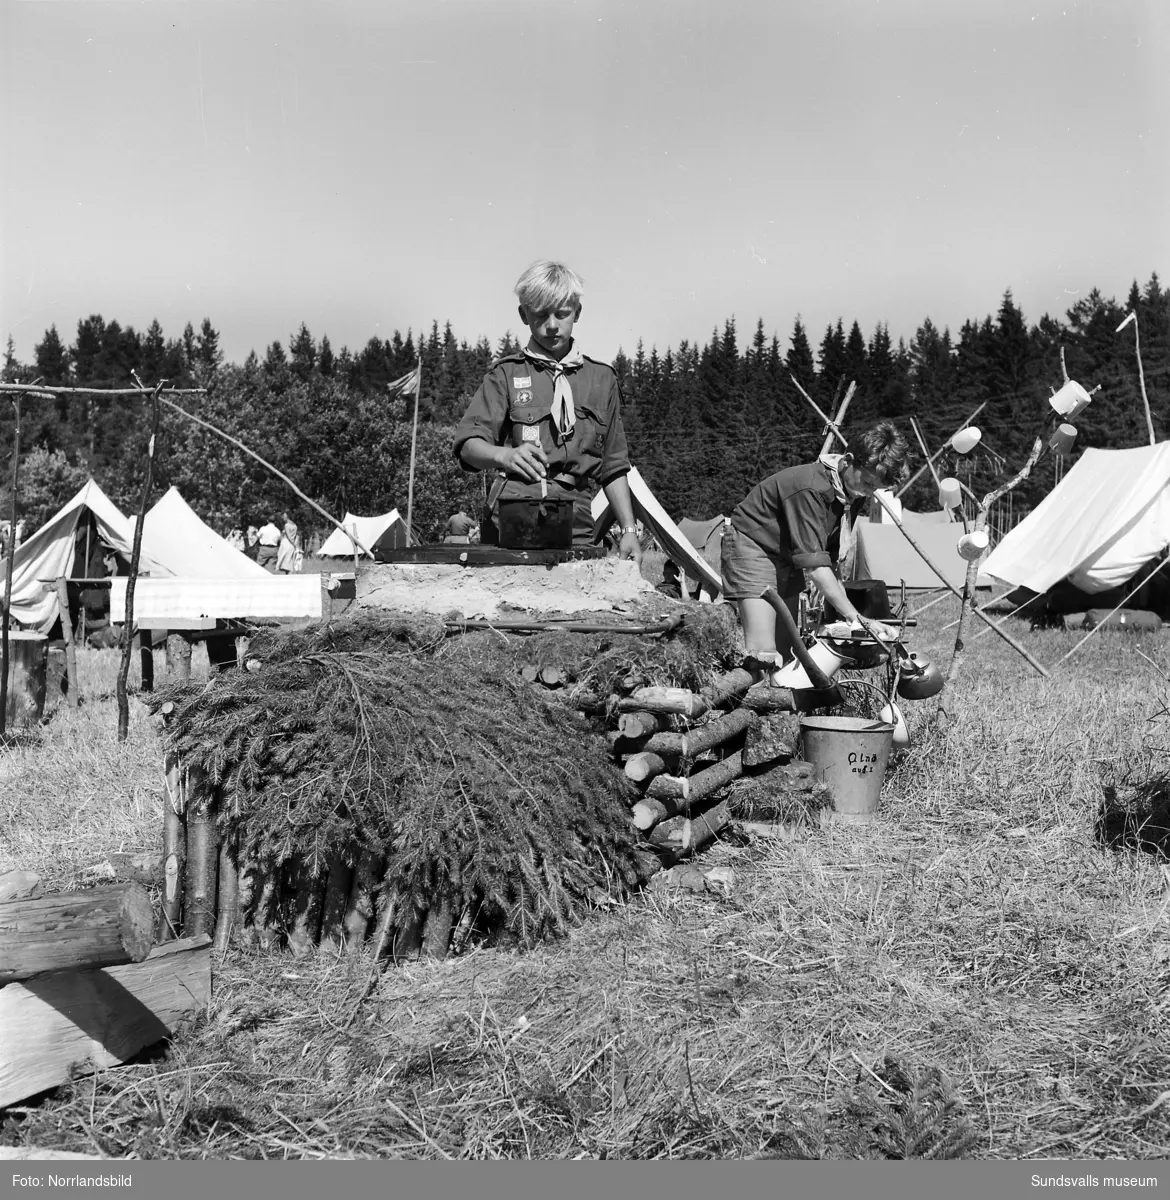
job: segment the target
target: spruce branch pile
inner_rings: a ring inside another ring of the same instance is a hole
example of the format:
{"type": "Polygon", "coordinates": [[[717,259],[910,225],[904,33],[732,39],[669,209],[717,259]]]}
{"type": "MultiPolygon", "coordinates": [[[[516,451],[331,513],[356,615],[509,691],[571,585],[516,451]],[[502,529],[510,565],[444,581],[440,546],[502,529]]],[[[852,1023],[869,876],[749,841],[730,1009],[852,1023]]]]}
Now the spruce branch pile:
{"type": "Polygon", "coordinates": [[[524,945],[565,930],[579,918],[590,895],[621,895],[647,878],[651,865],[637,853],[629,819],[627,781],[605,758],[604,745],[582,718],[524,683],[514,671],[501,671],[461,655],[438,655],[435,623],[365,617],[305,633],[269,634],[249,650],[260,669],[222,673],[203,683],[179,684],[153,695],[156,708],[172,700],[169,745],[185,768],[200,767],[220,793],[220,832],[238,832],[242,859],[266,872],[294,858],[321,874],[331,854],[371,850],[387,860],[383,902],[405,918],[437,906],[473,907],[479,928],[509,934],[524,945]]]}

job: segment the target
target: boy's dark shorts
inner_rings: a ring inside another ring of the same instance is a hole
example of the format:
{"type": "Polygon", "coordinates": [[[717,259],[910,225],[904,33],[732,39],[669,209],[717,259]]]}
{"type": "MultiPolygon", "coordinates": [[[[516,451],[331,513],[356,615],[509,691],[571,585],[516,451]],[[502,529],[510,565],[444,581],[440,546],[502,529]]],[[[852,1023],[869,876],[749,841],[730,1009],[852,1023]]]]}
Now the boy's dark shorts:
{"type": "Polygon", "coordinates": [[[803,572],[788,561],[770,555],[752,539],[730,525],[722,539],[721,566],[724,599],[731,601],[758,598],[767,587],[773,587],[791,606],[805,585],[803,572]]]}

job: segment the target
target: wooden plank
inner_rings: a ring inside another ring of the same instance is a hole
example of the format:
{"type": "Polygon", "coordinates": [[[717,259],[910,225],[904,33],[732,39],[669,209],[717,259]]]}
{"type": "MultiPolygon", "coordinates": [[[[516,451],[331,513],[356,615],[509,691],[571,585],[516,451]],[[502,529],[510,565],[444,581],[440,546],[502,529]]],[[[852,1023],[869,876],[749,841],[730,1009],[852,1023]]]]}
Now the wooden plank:
{"type": "Polygon", "coordinates": [[[86,1074],[123,1063],[141,1050],[173,1034],[178,1022],[208,1004],[211,994],[210,938],[172,941],[155,948],[144,962],[89,971],[63,971],[50,973],[0,989],[0,1027],[6,1034],[0,1041],[0,1108],[65,1082],[73,1074],[86,1074]]]}
{"type": "Polygon", "coordinates": [[[530,564],[547,565],[571,561],[601,558],[605,556],[605,547],[589,545],[572,547],[567,549],[511,549],[488,545],[445,544],[434,546],[415,546],[397,549],[375,550],[377,562],[385,564],[447,564],[468,566],[517,565],[530,564]]]}

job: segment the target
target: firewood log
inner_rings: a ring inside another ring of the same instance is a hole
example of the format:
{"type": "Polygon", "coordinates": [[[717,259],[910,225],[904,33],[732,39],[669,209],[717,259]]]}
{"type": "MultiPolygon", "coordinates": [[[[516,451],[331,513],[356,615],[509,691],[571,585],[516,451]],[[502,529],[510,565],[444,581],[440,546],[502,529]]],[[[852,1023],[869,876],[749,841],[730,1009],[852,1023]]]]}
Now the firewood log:
{"type": "Polygon", "coordinates": [[[644,752],[689,759],[715,746],[730,740],[759,722],[757,714],[752,710],[740,708],[685,733],[673,732],[663,732],[655,734],[646,741],[643,747],[644,752]]]}
{"type": "MultiPolygon", "coordinates": [[[[688,796],[645,796],[634,805],[631,811],[631,818],[635,828],[641,831],[651,830],[660,823],[688,811],[696,801],[693,792],[688,796]]],[[[812,766],[804,762],[795,762],[778,766],[753,778],[764,781],[776,792],[802,796],[813,791],[817,786],[812,766]]],[[[695,785],[715,767],[690,777],[691,784],[695,785]]]]}
{"type": "Polygon", "coordinates": [[[619,714],[617,730],[620,735],[628,739],[645,738],[669,728],[669,717],[665,715],[641,711],[619,714]]]}
{"type": "Polygon", "coordinates": [[[522,666],[520,673],[525,682],[535,683],[539,676],[540,670],[537,666],[530,664],[522,666]]]}
{"type": "Polygon", "coordinates": [[[365,940],[374,911],[374,890],[380,881],[384,868],[384,863],[380,856],[368,850],[361,850],[356,865],[344,922],[346,945],[348,951],[352,953],[360,949],[365,940]]]}
{"type": "Polygon", "coordinates": [[[730,803],[725,800],[694,818],[688,819],[682,835],[682,850],[684,854],[697,852],[708,844],[731,823],[730,803]]]}
{"type": "Polygon", "coordinates": [[[686,801],[691,805],[714,792],[742,774],[742,751],[738,751],[722,761],[690,777],[659,775],[652,780],[647,790],[647,796],[659,799],[676,799],[686,801]]]}
{"type": "Polygon", "coordinates": [[[233,833],[221,841],[219,853],[218,874],[217,914],[212,952],[222,956],[228,950],[233,933],[237,925],[239,905],[239,883],[236,854],[237,835],[233,833]]]}
{"type": "Polygon", "coordinates": [[[325,890],[322,911],[321,944],[341,945],[344,941],[345,931],[344,921],[354,873],[341,854],[331,856],[325,890]]]}
{"type": "Polygon", "coordinates": [[[76,1077],[122,1064],[142,1049],[173,1034],[182,1020],[205,1008],[211,998],[211,961],[207,938],[158,946],[144,960],[97,970],[58,970],[26,984],[14,983],[0,990],[0,1106],[7,1106],[76,1077]]]}
{"type": "Polygon", "coordinates": [[[712,708],[719,707],[731,699],[743,694],[753,685],[754,677],[751,672],[743,668],[739,668],[717,677],[701,690],[701,694],[712,708]]]}
{"type": "Polygon", "coordinates": [[[692,818],[675,817],[663,822],[649,832],[647,839],[661,857],[671,862],[702,849],[731,823],[730,804],[724,800],[692,818]]]}
{"type": "Polygon", "coordinates": [[[628,757],[624,765],[624,772],[628,778],[635,782],[642,782],[666,771],[668,767],[666,760],[658,754],[646,752],[640,752],[628,757]]]}
{"type": "Polygon", "coordinates": [[[189,938],[212,934],[215,922],[216,881],[218,862],[217,832],[215,826],[215,793],[201,768],[188,767],[184,774],[185,809],[187,828],[187,853],[183,923],[183,936],[189,938]]]}
{"type": "Polygon", "coordinates": [[[618,700],[619,712],[631,712],[644,711],[661,714],[680,714],[693,720],[705,714],[711,706],[704,698],[684,688],[666,687],[645,687],[636,690],[631,696],[618,700]]]}
{"type": "Polygon", "coordinates": [[[757,724],[748,730],[744,745],[743,760],[745,767],[753,767],[782,758],[790,758],[796,751],[800,742],[800,718],[793,715],[783,714],[767,714],[762,717],[757,724]]]}
{"type": "Polygon", "coordinates": [[[153,945],[154,917],[149,894],[142,884],[128,883],[95,889],[6,902],[0,906],[0,984],[25,979],[42,972],[62,970],[81,970],[144,960],[153,945]]]}
{"type": "Polygon", "coordinates": [[[446,959],[450,942],[454,917],[454,902],[448,895],[428,910],[422,929],[423,950],[426,957],[433,959],[446,959]]]}
{"type": "Polygon", "coordinates": [[[681,846],[682,833],[687,821],[685,816],[679,815],[660,822],[647,834],[646,841],[657,849],[671,850],[681,846]]]}
{"type": "Polygon", "coordinates": [[[802,710],[798,707],[796,697],[791,689],[779,687],[772,687],[765,683],[756,683],[743,694],[742,705],[760,713],[798,712],[802,710]]]}
{"type": "Polygon", "coordinates": [[[291,861],[289,874],[290,908],[287,937],[289,948],[297,958],[303,957],[311,951],[317,940],[320,930],[323,896],[323,880],[313,873],[308,863],[299,857],[291,861]]]}
{"type": "Polygon", "coordinates": [[[557,688],[563,686],[568,680],[566,673],[557,667],[549,665],[542,668],[539,673],[539,680],[545,686],[551,688],[557,688]]]}

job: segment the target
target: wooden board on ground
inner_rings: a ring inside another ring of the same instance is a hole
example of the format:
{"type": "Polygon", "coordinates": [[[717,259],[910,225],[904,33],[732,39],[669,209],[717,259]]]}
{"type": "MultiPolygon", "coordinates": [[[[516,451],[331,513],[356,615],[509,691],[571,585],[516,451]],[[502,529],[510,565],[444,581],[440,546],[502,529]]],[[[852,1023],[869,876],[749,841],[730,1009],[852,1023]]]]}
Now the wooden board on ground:
{"type": "Polygon", "coordinates": [[[155,948],[144,961],[100,970],[52,972],[0,988],[0,1026],[5,1035],[0,1040],[0,1108],[65,1082],[72,1074],[86,1074],[123,1063],[139,1051],[171,1035],[181,1019],[190,1016],[208,1003],[211,995],[210,938],[205,937],[171,942],[155,948]]]}
{"type": "Polygon", "coordinates": [[[562,549],[512,549],[480,544],[445,544],[437,545],[415,546],[377,552],[377,561],[386,564],[430,564],[476,566],[519,565],[546,565],[604,557],[606,552],[603,546],[586,545],[562,549]]]}

